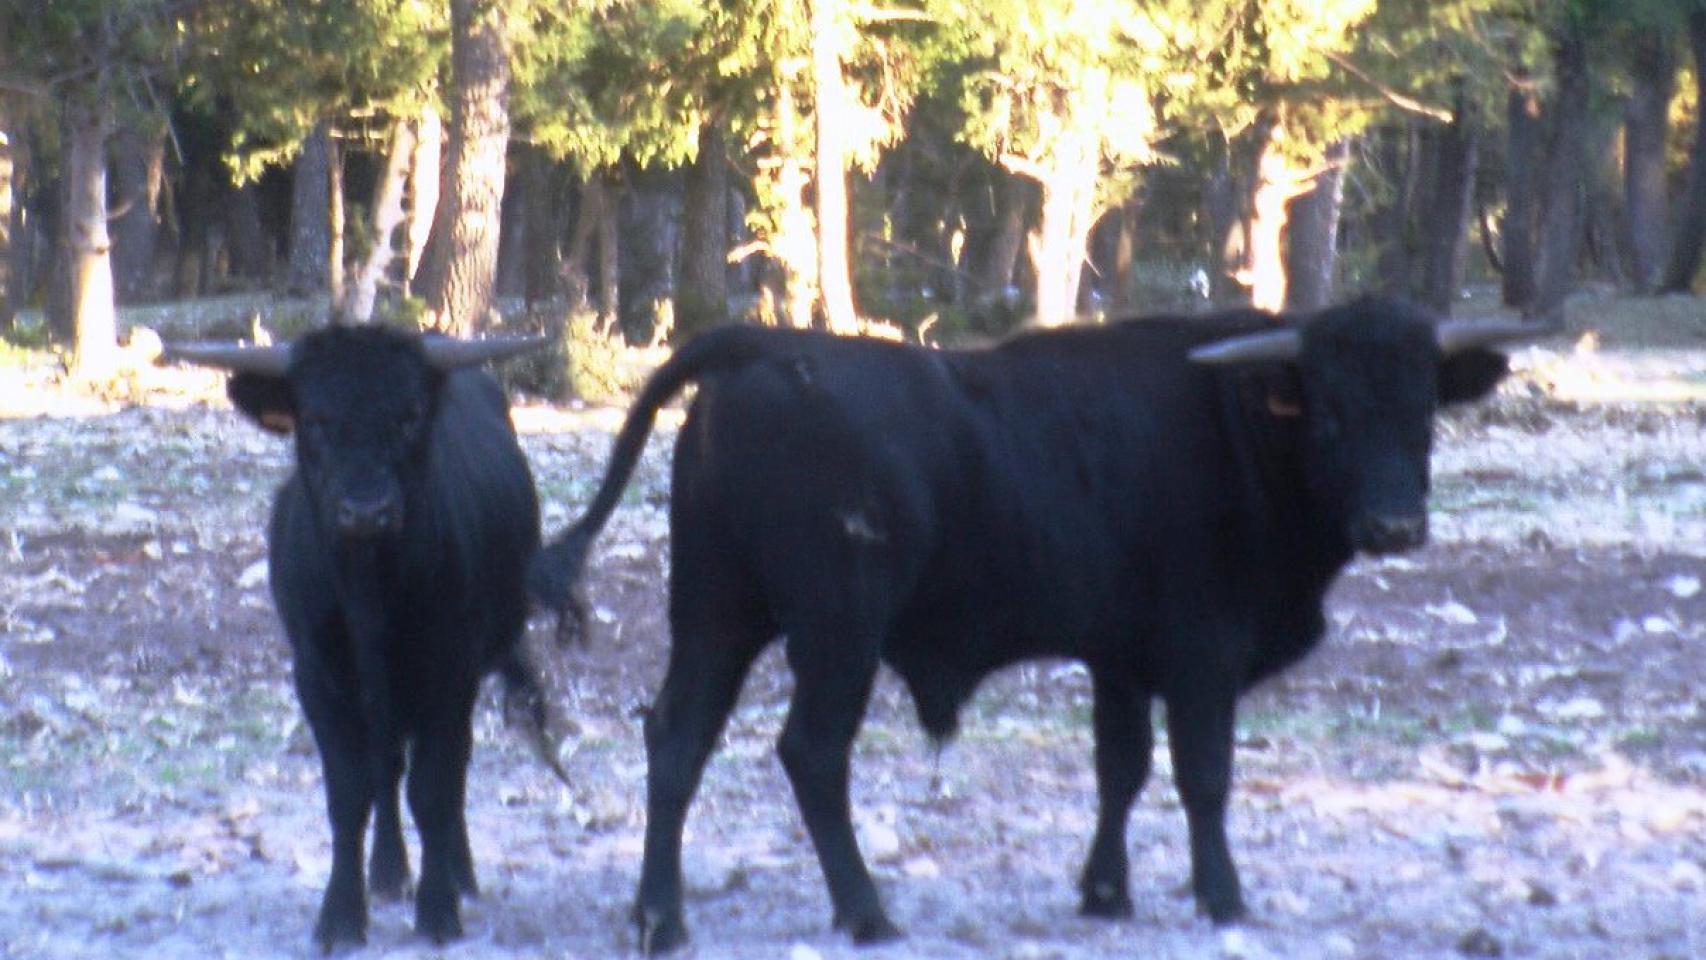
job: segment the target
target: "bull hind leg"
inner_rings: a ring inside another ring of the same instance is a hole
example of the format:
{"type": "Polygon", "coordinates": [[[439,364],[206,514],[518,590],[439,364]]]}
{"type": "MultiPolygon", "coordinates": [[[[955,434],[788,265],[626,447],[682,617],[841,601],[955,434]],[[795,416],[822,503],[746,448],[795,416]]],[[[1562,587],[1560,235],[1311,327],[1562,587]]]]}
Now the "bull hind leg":
{"type": "Polygon", "coordinates": [[[787,654],[797,686],[777,748],[822,868],[833,903],[835,927],[848,931],[858,945],[895,940],[902,932],[888,919],[857,843],[851,821],[848,789],[851,746],[860,726],[875,676],[878,644],[874,637],[846,637],[842,631],[790,633],[787,654]]]}
{"type": "Polygon", "coordinates": [[[1093,711],[1095,762],[1099,799],[1098,822],[1079,884],[1082,895],[1080,912],[1087,917],[1120,918],[1131,916],[1133,907],[1128,888],[1129,871],[1126,844],[1126,828],[1130,807],[1146,782],[1150,769],[1153,747],[1149,694],[1109,681],[1100,672],[1094,676],[1093,711]]]}
{"type": "Polygon", "coordinates": [[[678,589],[672,603],[672,646],[663,686],[643,722],[648,763],[647,814],[641,875],[632,916],[644,955],[668,952],[685,943],[687,936],[682,909],[681,847],[685,817],[706,765],[751,665],[774,632],[752,616],[707,617],[710,605],[700,605],[689,598],[711,593],[708,578],[678,589]]]}
{"type": "Polygon", "coordinates": [[[1225,826],[1225,814],[1231,785],[1236,691],[1222,684],[1206,683],[1187,690],[1170,691],[1167,700],[1169,736],[1177,786],[1186,814],[1190,839],[1193,891],[1199,909],[1217,924],[1234,923],[1246,915],[1238,876],[1230,853],[1225,826]]]}
{"type": "Polygon", "coordinates": [[[416,932],[442,945],[462,935],[459,895],[475,886],[464,818],[466,770],[471,753],[471,694],[426,723],[414,743],[408,778],[408,800],[422,841],[421,872],[416,895],[416,932]]]}

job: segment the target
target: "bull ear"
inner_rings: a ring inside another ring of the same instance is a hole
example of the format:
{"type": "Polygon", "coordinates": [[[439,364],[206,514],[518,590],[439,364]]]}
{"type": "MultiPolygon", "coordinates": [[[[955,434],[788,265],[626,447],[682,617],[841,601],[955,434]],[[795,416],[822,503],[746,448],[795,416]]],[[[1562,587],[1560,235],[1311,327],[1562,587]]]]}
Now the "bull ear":
{"type": "Polygon", "coordinates": [[[270,432],[283,435],[294,431],[296,416],[293,397],[286,377],[241,371],[230,377],[227,383],[227,392],[236,409],[270,432]]]}
{"type": "Polygon", "coordinates": [[[1489,394],[1507,374],[1509,369],[1507,356],[1499,351],[1478,348],[1458,351],[1442,358],[1438,372],[1438,397],[1441,404],[1454,404],[1477,400],[1489,394]]]}

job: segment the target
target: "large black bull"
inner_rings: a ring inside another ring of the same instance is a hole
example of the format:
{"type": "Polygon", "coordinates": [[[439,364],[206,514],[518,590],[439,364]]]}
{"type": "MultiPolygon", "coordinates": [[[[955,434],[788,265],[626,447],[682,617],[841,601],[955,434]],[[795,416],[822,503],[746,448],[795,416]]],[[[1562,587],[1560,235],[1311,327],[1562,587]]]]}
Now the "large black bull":
{"type": "Polygon", "coordinates": [[[645,385],[617,438],[607,473],[586,514],[535,562],[534,588],[571,615],[585,554],[617,502],[660,405],[691,382],[700,386],[676,443],[672,486],[671,655],[662,688],[645,721],[650,795],[635,921],[648,951],[682,941],[680,852],[684,814],[750,664],[779,635],[797,684],[777,747],[828,883],[836,922],[862,943],[895,936],[855,841],[848,801],[849,754],[879,662],[901,675],[931,736],[951,735],[958,710],[990,671],[1029,657],[1071,657],[1090,669],[1100,816],[1081,879],[1083,913],[1106,917],[1130,913],[1125,830],[1129,808],[1150,771],[1152,699],[1166,704],[1177,783],[1189,824],[1193,888],[1200,908],[1219,923],[1245,912],[1223,824],[1231,777],[1235,703],[1246,688],[1301,658],[1323,635],[1322,595],[1354,553],[1399,551],[1424,541],[1433,414],[1439,405],[1482,397],[1506,374],[1505,356],[1486,348],[1527,330],[1443,324],[1399,302],[1366,300],[1277,327],[1274,317],[1247,310],[1202,318],[1159,318],[1024,334],[985,350],[943,351],[779,329],[725,328],[689,341],[645,385]]]}
{"type": "Polygon", "coordinates": [[[290,345],[257,348],[191,344],[171,347],[166,356],[231,370],[228,393],[238,409],[270,431],[295,435],[296,469],[277,494],[269,534],[271,590],[292,646],[296,689],[321,755],[334,846],[331,874],[313,936],[323,949],[364,941],[368,917],[361,862],[369,811],[375,827],[368,881],[375,895],[399,898],[409,885],[409,869],[400,827],[399,788],[406,765],[409,804],[421,837],[422,863],[416,898],[416,929],[439,943],[460,936],[459,895],[477,893],[464,816],[466,770],[471,750],[471,714],[482,678],[493,671],[538,703],[517,644],[526,616],[524,569],[540,543],[534,484],[510,423],[506,398],[491,376],[466,367],[529,349],[534,341],[458,341],[366,327],[319,330],[290,345]]]}

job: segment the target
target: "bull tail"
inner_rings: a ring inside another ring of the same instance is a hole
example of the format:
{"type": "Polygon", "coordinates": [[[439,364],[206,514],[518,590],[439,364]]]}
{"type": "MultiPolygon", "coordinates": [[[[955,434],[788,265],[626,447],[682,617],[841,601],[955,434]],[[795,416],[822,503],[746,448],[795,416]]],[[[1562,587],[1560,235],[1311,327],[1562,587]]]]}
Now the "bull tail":
{"type": "Polygon", "coordinates": [[[639,391],[616,438],[601,483],[582,516],[560,536],[539,550],[529,564],[528,589],[537,604],[558,613],[558,642],[585,639],[587,610],[581,582],[590,548],[616,508],[653,429],[658,410],[691,382],[711,372],[739,368],[764,355],[777,331],[747,326],[728,326],[709,331],[687,342],[656,370],[639,391]]]}
{"type": "Polygon", "coordinates": [[[502,710],[506,726],[518,732],[539,759],[564,785],[572,785],[561,760],[561,738],[556,729],[538,669],[519,640],[500,664],[498,670],[502,686],[502,710]]]}

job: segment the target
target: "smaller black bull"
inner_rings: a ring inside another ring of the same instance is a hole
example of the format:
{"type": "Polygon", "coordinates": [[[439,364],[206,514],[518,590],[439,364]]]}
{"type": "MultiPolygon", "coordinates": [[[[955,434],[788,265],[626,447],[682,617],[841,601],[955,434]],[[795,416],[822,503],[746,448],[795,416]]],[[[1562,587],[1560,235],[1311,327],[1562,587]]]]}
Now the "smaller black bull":
{"type": "Polygon", "coordinates": [[[691,340],[651,377],[618,435],[606,475],[586,514],[534,563],[533,589],[572,618],[584,556],[619,498],[660,405],[691,382],[700,386],[676,443],[672,484],[671,654],[662,688],[646,720],[649,816],[634,920],[648,952],[683,941],[680,859],[684,814],[748,669],[765,645],[783,635],[796,686],[777,748],[827,881],[837,923],[863,943],[895,935],[855,841],[848,805],[849,755],[879,663],[889,664],[907,683],[923,725],[936,738],[952,734],[958,710],[990,671],[1029,657],[1074,657],[1090,668],[1100,817],[1081,878],[1083,912],[1104,917],[1129,914],[1125,822],[1150,769],[1152,699],[1166,704],[1175,775],[1189,824],[1193,888],[1200,908],[1220,923],[1245,912],[1223,822],[1231,779],[1235,702],[1246,688],[1301,658],[1323,635],[1322,595],[1354,553],[1400,550],[1422,542],[1435,407],[1484,396],[1506,373],[1505,357],[1487,346],[1535,331],[1513,326],[1442,324],[1397,301],[1365,300],[1275,329],[1275,318],[1248,310],[1201,318],[1159,318],[1020,335],[986,350],[940,351],[795,331],[728,327],[691,340]]]}
{"type": "Polygon", "coordinates": [[[417,931],[440,944],[461,935],[459,896],[478,893],[464,816],[472,712],[483,676],[495,672],[539,709],[538,689],[517,645],[526,616],[525,566],[539,545],[539,517],[533,481],[509,420],[507,401],[495,380],[470,366],[534,348],[535,340],[458,341],[371,327],[333,327],[274,348],[192,344],[169,347],[167,357],[231,370],[228,392],[237,409],[272,432],[295,434],[296,469],[277,494],[268,535],[272,593],[293,650],[295,688],[321,754],[334,857],[314,936],[323,950],[364,941],[368,917],[362,870],[363,840],[371,810],[375,829],[368,882],[375,896],[401,898],[410,882],[397,797],[406,766],[408,801],[421,838],[421,873],[415,901],[417,931]]]}

